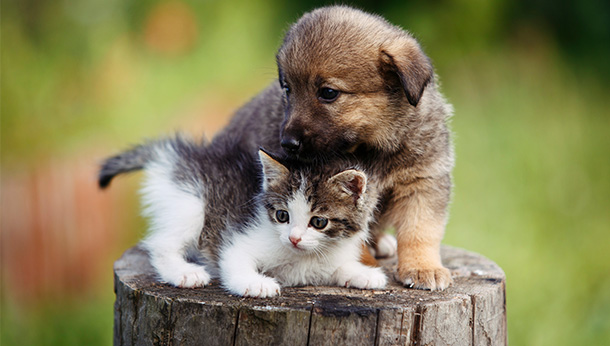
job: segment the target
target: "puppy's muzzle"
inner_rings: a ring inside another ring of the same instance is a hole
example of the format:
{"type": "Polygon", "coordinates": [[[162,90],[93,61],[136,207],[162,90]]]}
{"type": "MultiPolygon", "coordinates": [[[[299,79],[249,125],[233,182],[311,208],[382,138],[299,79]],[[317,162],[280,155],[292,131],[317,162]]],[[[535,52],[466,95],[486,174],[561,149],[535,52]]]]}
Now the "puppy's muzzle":
{"type": "Polygon", "coordinates": [[[288,136],[284,136],[281,140],[281,145],[284,150],[287,154],[294,155],[298,154],[300,150],[301,146],[301,140],[293,136],[287,135],[288,136]]]}

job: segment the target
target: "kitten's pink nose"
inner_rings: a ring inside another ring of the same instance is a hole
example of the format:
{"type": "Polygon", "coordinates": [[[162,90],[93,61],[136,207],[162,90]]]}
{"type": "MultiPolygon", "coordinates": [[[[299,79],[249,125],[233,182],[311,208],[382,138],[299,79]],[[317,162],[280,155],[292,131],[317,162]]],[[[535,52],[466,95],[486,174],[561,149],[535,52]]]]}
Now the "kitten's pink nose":
{"type": "Polygon", "coordinates": [[[296,236],[292,235],[290,235],[289,239],[295,248],[298,244],[301,240],[301,237],[296,236]]]}

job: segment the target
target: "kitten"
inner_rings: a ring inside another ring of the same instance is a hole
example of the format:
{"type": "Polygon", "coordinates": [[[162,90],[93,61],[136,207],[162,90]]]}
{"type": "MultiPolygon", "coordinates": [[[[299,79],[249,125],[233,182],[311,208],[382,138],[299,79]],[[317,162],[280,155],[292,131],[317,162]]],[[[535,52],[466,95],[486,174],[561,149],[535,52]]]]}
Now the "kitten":
{"type": "Polygon", "coordinates": [[[378,196],[372,188],[367,189],[367,175],[356,169],[325,165],[316,168],[302,165],[295,161],[280,162],[262,150],[256,156],[242,150],[239,145],[214,142],[210,144],[192,142],[179,137],[148,142],[105,161],[100,172],[99,184],[104,189],[117,174],[144,169],[146,177],[142,190],[145,214],[150,220],[150,233],[143,243],[150,255],[151,262],[161,280],[178,287],[200,287],[208,284],[213,277],[219,277],[224,289],[238,296],[269,297],[280,294],[280,286],[319,285],[337,285],[368,289],[385,287],[387,279],[382,270],[364,265],[359,261],[361,248],[368,235],[368,228],[378,196]]]}

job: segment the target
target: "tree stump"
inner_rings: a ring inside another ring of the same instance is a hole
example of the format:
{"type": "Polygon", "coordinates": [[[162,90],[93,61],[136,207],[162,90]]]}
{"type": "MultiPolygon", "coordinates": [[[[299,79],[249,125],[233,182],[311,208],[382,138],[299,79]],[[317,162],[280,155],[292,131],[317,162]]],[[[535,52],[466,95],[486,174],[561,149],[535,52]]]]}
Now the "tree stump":
{"type": "MultiPolygon", "coordinates": [[[[507,345],[505,288],[505,275],[497,265],[483,256],[460,249],[444,246],[441,251],[444,265],[453,271],[454,284],[441,293],[404,288],[393,281],[385,290],[364,290],[336,287],[305,287],[283,288],[281,296],[268,299],[244,298],[228,295],[215,280],[206,288],[191,289],[177,288],[157,282],[147,254],[141,247],[137,246],[126,251],[114,265],[116,297],[114,319],[114,345],[123,345],[503,345],[507,345]]],[[[395,258],[381,262],[389,274],[394,272],[395,258]]]]}

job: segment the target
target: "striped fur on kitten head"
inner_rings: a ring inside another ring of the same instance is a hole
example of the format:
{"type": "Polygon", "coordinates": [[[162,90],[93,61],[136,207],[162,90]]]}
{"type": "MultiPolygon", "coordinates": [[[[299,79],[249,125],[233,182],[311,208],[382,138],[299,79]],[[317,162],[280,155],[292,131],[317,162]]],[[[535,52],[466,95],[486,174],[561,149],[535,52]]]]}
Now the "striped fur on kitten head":
{"type": "Polygon", "coordinates": [[[338,242],[342,239],[358,236],[365,238],[368,233],[368,225],[372,212],[371,194],[367,190],[367,177],[362,171],[355,169],[340,169],[329,167],[314,167],[301,165],[295,162],[287,167],[264,152],[259,152],[264,174],[263,189],[260,198],[270,220],[277,227],[282,244],[299,252],[318,251],[327,246],[338,242]]]}

